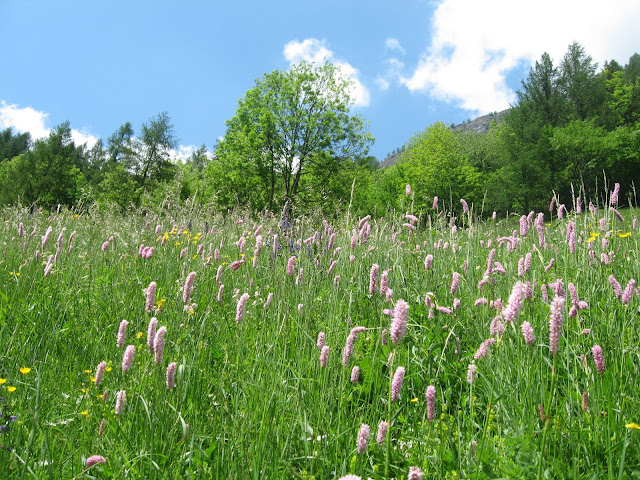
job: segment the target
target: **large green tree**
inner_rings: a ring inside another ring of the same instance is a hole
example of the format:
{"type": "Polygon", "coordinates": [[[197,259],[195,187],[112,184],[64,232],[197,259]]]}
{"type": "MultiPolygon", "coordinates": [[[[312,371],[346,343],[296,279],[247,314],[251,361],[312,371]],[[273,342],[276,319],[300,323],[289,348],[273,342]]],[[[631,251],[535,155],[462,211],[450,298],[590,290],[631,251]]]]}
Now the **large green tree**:
{"type": "Polygon", "coordinates": [[[227,170],[225,178],[237,194],[259,207],[276,208],[284,205],[288,211],[299,196],[302,180],[307,174],[335,168],[337,163],[365,157],[373,140],[362,117],[351,113],[352,100],[350,96],[351,83],[340,73],[338,68],[328,63],[320,66],[302,62],[285,71],[277,70],[265,75],[240,99],[235,116],[227,122],[227,130],[216,150],[216,161],[211,163],[211,171],[219,173],[221,168],[227,170]]]}

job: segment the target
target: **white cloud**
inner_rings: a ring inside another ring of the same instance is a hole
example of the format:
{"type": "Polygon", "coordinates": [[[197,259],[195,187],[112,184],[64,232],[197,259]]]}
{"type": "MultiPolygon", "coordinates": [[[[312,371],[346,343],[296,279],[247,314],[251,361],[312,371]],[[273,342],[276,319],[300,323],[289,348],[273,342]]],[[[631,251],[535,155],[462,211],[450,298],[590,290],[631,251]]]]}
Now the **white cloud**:
{"type": "Polygon", "coordinates": [[[600,66],[606,60],[615,59],[624,65],[640,41],[640,31],[637,27],[637,21],[640,16],[640,3],[636,0],[612,0],[606,4],[598,0],[542,0],[523,2],[508,0],[493,0],[482,2],[471,0],[442,0],[433,15],[430,45],[410,76],[402,77],[401,81],[409,90],[424,92],[442,100],[458,103],[462,108],[479,113],[505,109],[515,100],[515,93],[506,85],[505,76],[522,62],[531,66],[547,51],[557,65],[573,40],[579,42],[600,66]]]}
{"type": "MultiPolygon", "coordinates": [[[[39,139],[48,136],[51,131],[47,124],[48,113],[36,110],[31,107],[24,107],[22,108],[15,104],[9,105],[3,100],[0,103],[0,129],[12,128],[20,133],[29,132],[33,140],[39,139]]],[[[86,144],[90,148],[97,142],[98,138],[88,132],[71,129],[71,135],[73,140],[76,145],[86,144]]]]}
{"type": "MultiPolygon", "coordinates": [[[[170,149],[169,154],[170,158],[175,161],[179,160],[183,162],[189,159],[191,155],[199,149],[199,146],[193,145],[184,145],[180,144],[177,149],[170,149]]],[[[214,157],[211,152],[206,151],[204,155],[210,159],[214,157]]]]}
{"type": "Polygon", "coordinates": [[[359,107],[365,107],[369,105],[370,101],[370,96],[369,91],[359,79],[359,71],[348,62],[335,58],[334,52],[327,47],[324,41],[313,38],[307,38],[301,42],[295,41],[288,42],[285,46],[283,53],[286,59],[292,64],[302,61],[318,64],[322,64],[326,61],[333,63],[352,84],[351,96],[354,101],[354,106],[359,107]]]}
{"type": "Polygon", "coordinates": [[[402,54],[406,54],[405,50],[397,39],[392,37],[386,38],[385,45],[387,49],[388,50],[392,50],[390,51],[397,50],[402,54]]]}
{"type": "Polygon", "coordinates": [[[375,79],[376,83],[380,89],[384,91],[389,89],[390,85],[390,83],[388,80],[381,76],[380,76],[375,79]]]}

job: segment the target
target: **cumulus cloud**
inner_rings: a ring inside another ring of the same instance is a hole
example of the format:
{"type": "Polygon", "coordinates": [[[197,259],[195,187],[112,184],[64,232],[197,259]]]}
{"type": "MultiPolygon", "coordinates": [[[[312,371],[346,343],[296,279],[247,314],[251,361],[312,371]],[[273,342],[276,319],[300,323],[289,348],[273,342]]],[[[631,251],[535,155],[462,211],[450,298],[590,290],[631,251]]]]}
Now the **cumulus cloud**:
{"type": "MultiPolygon", "coordinates": [[[[20,107],[14,104],[9,105],[3,99],[0,103],[0,129],[12,128],[20,133],[29,132],[33,140],[39,139],[48,136],[51,131],[47,124],[48,113],[37,110],[31,107],[20,107]]],[[[76,145],[86,144],[90,148],[97,142],[98,138],[88,132],[72,129],[71,134],[73,140],[76,145]]]]}
{"type": "Polygon", "coordinates": [[[481,2],[470,0],[442,0],[436,9],[432,21],[432,33],[429,46],[410,75],[401,77],[401,81],[410,91],[423,92],[442,100],[456,103],[462,108],[481,114],[506,108],[515,100],[515,93],[506,85],[506,77],[511,70],[522,65],[533,65],[544,52],[548,52],[557,64],[573,41],[581,43],[587,52],[601,65],[605,60],[616,59],[624,64],[640,42],[640,31],[635,24],[640,16],[640,3],[635,0],[612,0],[606,4],[593,0],[538,0],[534,2],[515,2],[511,0],[492,0],[481,2]]]}
{"type": "Polygon", "coordinates": [[[322,64],[326,61],[330,62],[340,69],[342,75],[352,82],[351,96],[354,101],[354,106],[359,107],[365,107],[369,105],[370,101],[370,95],[369,91],[359,79],[359,71],[348,62],[336,58],[333,51],[326,46],[325,42],[314,38],[307,38],[301,42],[295,41],[288,42],[285,46],[283,53],[286,59],[292,64],[304,61],[311,63],[322,64]]]}

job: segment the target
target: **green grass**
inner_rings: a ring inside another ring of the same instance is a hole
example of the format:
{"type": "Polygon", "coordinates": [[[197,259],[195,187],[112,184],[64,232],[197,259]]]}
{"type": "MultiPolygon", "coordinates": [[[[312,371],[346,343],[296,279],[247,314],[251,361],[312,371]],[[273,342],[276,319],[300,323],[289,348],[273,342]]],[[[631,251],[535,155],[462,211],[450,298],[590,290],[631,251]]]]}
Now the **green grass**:
{"type": "Polygon", "coordinates": [[[625,223],[618,223],[609,211],[556,219],[545,227],[546,249],[539,248],[536,228],[520,239],[514,252],[496,241],[519,227],[511,218],[483,223],[469,216],[454,234],[446,216],[424,220],[410,237],[400,215],[370,222],[371,236],[351,249],[350,242],[359,225],[344,218],[332,225],[339,254],[327,249],[328,236],[306,245],[296,243],[325,230],[320,219],[299,219],[288,232],[281,232],[278,220],[242,213],[224,218],[201,211],[164,211],[124,217],[96,209],[77,216],[70,212],[28,214],[26,210],[5,209],[0,227],[0,359],[0,426],[0,478],[273,478],[334,479],[350,473],[367,478],[406,478],[410,466],[420,467],[424,478],[636,478],[640,469],[640,431],[624,426],[640,420],[640,348],[639,295],[626,304],[615,298],[607,277],[613,274],[625,288],[630,279],[639,279],[638,232],[630,226],[636,211],[624,211],[625,223]],[[517,280],[532,282],[533,294],[514,323],[507,324],[485,358],[476,359],[477,379],[472,385],[466,381],[467,369],[498,311],[488,306],[473,306],[476,298],[502,299],[505,305],[517,280]],[[574,317],[567,316],[572,302],[568,292],[558,355],[549,352],[549,305],[542,298],[540,286],[559,279],[576,285],[579,298],[589,304],[574,317]],[[153,281],[157,282],[158,325],[168,327],[163,362],[158,366],[146,343],[150,313],[145,312],[145,288],[153,281]],[[384,314],[400,298],[410,303],[407,334],[397,346],[382,343],[382,329],[390,329],[391,317],[384,314]],[[423,297],[431,291],[438,306],[452,307],[451,281],[453,272],[460,272],[459,308],[449,315],[434,310],[432,319],[423,297]],[[374,262],[389,272],[390,302],[381,294],[369,295],[369,272],[374,262]],[[130,321],[125,344],[137,348],[131,370],[121,371],[123,349],[115,345],[121,320],[130,321]],[[477,290],[487,266],[489,238],[506,273],[477,290]],[[353,326],[364,326],[347,366],[342,366],[342,349],[353,326]],[[407,369],[399,401],[390,403],[390,381],[398,365],[407,369]],[[436,419],[428,422],[425,393],[428,384],[436,386],[436,419]],[[603,249],[604,232],[591,243],[585,243],[603,215],[608,223],[609,245],[603,249]],[[367,452],[357,453],[357,434],[363,422],[372,427],[367,452]],[[321,368],[316,338],[323,330],[330,352],[327,367],[321,368]],[[47,277],[43,271],[64,226],[63,248],[47,277]],[[197,274],[188,308],[181,299],[184,280],[191,271],[197,274]],[[254,229],[263,224],[264,246],[253,268],[254,229]],[[573,255],[565,239],[568,221],[575,221],[579,242],[573,255]],[[597,374],[590,347],[602,346],[607,370],[597,374]],[[246,231],[245,263],[235,272],[227,265],[243,257],[235,241],[246,231]],[[244,293],[251,295],[241,324],[235,324],[237,299],[244,293]],[[535,345],[527,346],[519,327],[526,319],[535,328],[535,345]],[[388,440],[380,447],[374,439],[381,419],[390,422],[388,440]],[[165,370],[170,361],[178,364],[175,389],[166,388],[165,370]],[[518,258],[533,252],[531,270],[518,277],[518,258]],[[101,360],[111,367],[98,387],[91,381],[101,360]],[[113,411],[117,391],[126,390],[126,405],[119,416],[113,411]],[[153,257],[146,260],[137,254],[140,243],[156,247],[153,257]],[[100,454],[108,461],[87,469],[85,459],[100,454]],[[218,303],[217,269],[222,264],[223,302],[218,303]],[[286,275],[287,260],[297,253],[295,276],[286,275]],[[360,366],[359,383],[349,382],[353,365],[360,366]],[[602,252],[616,253],[609,265],[599,263],[602,252]],[[40,238],[51,225],[52,235],[43,251],[40,238]],[[433,268],[424,270],[426,254],[434,255],[433,268]],[[273,232],[283,247],[273,256],[273,232]],[[208,258],[210,248],[220,248],[220,259],[208,258]],[[582,411],[582,392],[588,393],[588,411],[582,411]],[[70,232],[76,231],[71,254],[67,253],[70,232]],[[19,222],[25,224],[26,237],[17,236],[19,222]],[[216,228],[212,234],[204,231],[205,220],[216,228]],[[103,252],[100,247],[111,235],[115,238],[103,252]],[[327,273],[332,258],[339,262],[331,274],[327,273]],[[590,261],[588,245],[596,252],[596,262],[590,261]],[[296,283],[298,268],[304,269],[301,281],[296,283]],[[449,248],[434,249],[439,239],[449,248]],[[266,307],[267,294],[273,293],[273,302],[266,307]],[[206,258],[196,252],[203,244],[206,258]],[[172,226],[183,226],[178,237],[172,226]],[[555,266],[544,271],[552,257],[555,266]]]}

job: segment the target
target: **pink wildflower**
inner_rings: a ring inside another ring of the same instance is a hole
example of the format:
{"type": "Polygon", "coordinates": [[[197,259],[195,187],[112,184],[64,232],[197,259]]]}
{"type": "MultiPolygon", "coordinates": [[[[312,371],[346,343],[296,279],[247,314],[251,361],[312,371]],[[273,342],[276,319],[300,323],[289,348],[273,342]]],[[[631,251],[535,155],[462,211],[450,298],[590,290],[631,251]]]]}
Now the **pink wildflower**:
{"type": "Polygon", "coordinates": [[[123,371],[127,371],[131,368],[133,360],[135,353],[135,346],[133,345],[128,345],[124,353],[122,363],[122,369],[123,371]]]}
{"type": "Polygon", "coordinates": [[[145,291],[146,295],[146,303],[145,308],[146,312],[151,312],[154,308],[155,304],[156,288],[157,285],[156,282],[151,282],[145,291]]]}
{"type": "Polygon", "coordinates": [[[435,210],[438,208],[438,197],[436,196],[434,196],[433,201],[432,209],[435,210]]]}
{"type": "Polygon", "coordinates": [[[95,384],[97,387],[102,381],[102,379],[107,365],[105,361],[103,361],[96,367],[95,384]]]}
{"type": "Polygon", "coordinates": [[[420,468],[418,467],[413,466],[409,468],[407,479],[408,480],[422,480],[422,472],[420,468]]]}
{"type": "Polygon", "coordinates": [[[609,282],[613,288],[616,297],[620,299],[621,298],[622,298],[623,293],[621,285],[616,279],[614,275],[612,273],[608,278],[609,282]]]}
{"type": "Polygon", "coordinates": [[[352,384],[354,384],[354,385],[358,383],[360,370],[358,366],[354,366],[352,369],[350,379],[352,384]]]}
{"type": "Polygon", "coordinates": [[[396,345],[402,340],[406,332],[407,317],[409,308],[409,304],[401,299],[397,301],[394,310],[394,316],[390,330],[390,334],[393,344],[396,345]]]}
{"type": "Polygon", "coordinates": [[[157,324],[158,322],[156,317],[152,317],[149,322],[148,326],[147,337],[147,344],[149,348],[151,353],[155,352],[154,351],[154,343],[156,332],[157,324]]]}
{"type": "Polygon", "coordinates": [[[635,279],[631,279],[628,283],[625,289],[620,298],[622,304],[628,304],[632,298],[634,293],[636,284],[636,280],[635,279]]]}
{"type": "Polygon", "coordinates": [[[357,444],[357,449],[359,454],[363,454],[366,450],[368,445],[370,433],[370,427],[366,424],[362,424],[359,431],[358,435],[357,444]]]}
{"type": "Polygon", "coordinates": [[[474,363],[470,363],[468,367],[466,380],[469,384],[473,384],[475,382],[476,372],[476,367],[474,363]]]}
{"type": "Polygon", "coordinates": [[[528,321],[526,321],[522,323],[521,328],[525,341],[528,345],[533,345],[535,342],[534,331],[531,325],[528,321]]]}
{"type": "Polygon", "coordinates": [[[117,347],[120,348],[124,346],[124,344],[126,336],[126,332],[129,322],[125,320],[122,320],[119,327],[117,338],[117,347]]]}
{"type": "Polygon", "coordinates": [[[450,289],[450,293],[453,295],[457,292],[459,285],[460,276],[458,272],[453,272],[451,288],[450,289]]]}
{"type": "Polygon", "coordinates": [[[246,304],[249,298],[249,294],[248,293],[244,293],[240,298],[238,301],[237,305],[236,314],[236,323],[239,324],[242,320],[244,316],[246,307],[246,304]]]}
{"type": "Polygon", "coordinates": [[[322,331],[321,330],[318,334],[316,346],[320,349],[321,349],[324,347],[325,343],[325,333],[322,331]]]}
{"type": "Polygon", "coordinates": [[[377,289],[377,283],[379,271],[379,265],[374,263],[371,268],[370,272],[369,293],[372,295],[376,293],[377,289]]]}
{"type": "Polygon", "coordinates": [[[592,348],[592,352],[597,371],[601,376],[605,370],[605,363],[602,348],[598,345],[594,345],[592,348]]]}
{"type": "Polygon", "coordinates": [[[429,422],[433,422],[435,415],[435,403],[436,389],[434,385],[428,386],[426,391],[427,409],[427,417],[429,422]]]}
{"type": "Polygon", "coordinates": [[[188,303],[190,299],[194,281],[195,279],[196,273],[194,272],[190,272],[187,277],[183,288],[183,301],[184,303],[188,303]]]}
{"type": "Polygon", "coordinates": [[[430,254],[426,256],[424,264],[425,268],[425,270],[429,270],[431,268],[433,261],[433,255],[430,254]]]}
{"type": "Polygon", "coordinates": [[[619,183],[615,183],[613,192],[612,193],[610,201],[610,205],[616,205],[618,200],[618,197],[620,189],[620,185],[619,183]]]}
{"type": "Polygon", "coordinates": [[[391,387],[391,401],[393,402],[398,401],[403,381],[405,373],[405,368],[400,366],[396,370],[393,377],[391,387]]]}
{"type": "Polygon", "coordinates": [[[563,314],[565,299],[557,295],[551,302],[551,310],[549,324],[549,339],[550,351],[555,355],[557,353],[563,322],[563,314]]]}
{"type": "Polygon", "coordinates": [[[381,446],[383,445],[386,438],[389,425],[387,421],[381,421],[378,426],[377,436],[376,439],[377,443],[381,446]]]}
{"type": "Polygon", "coordinates": [[[325,345],[321,348],[320,359],[321,367],[326,367],[328,359],[329,350],[330,350],[329,346],[325,345]]]}
{"type": "Polygon", "coordinates": [[[287,264],[287,273],[289,276],[293,276],[295,274],[294,265],[296,258],[296,256],[294,255],[290,257],[287,264]]]}
{"type": "Polygon", "coordinates": [[[102,463],[106,463],[106,458],[102,456],[98,455],[94,455],[89,457],[86,459],[86,464],[88,468],[92,467],[97,464],[102,463]]]}
{"type": "Polygon", "coordinates": [[[126,391],[124,390],[120,390],[117,394],[116,398],[115,413],[117,415],[121,414],[123,409],[126,402],[126,391]]]}
{"type": "Polygon", "coordinates": [[[165,345],[165,341],[164,337],[167,332],[167,329],[164,325],[157,330],[154,340],[154,349],[155,357],[154,359],[156,364],[161,364],[162,362],[164,349],[165,345]]]}
{"type": "Polygon", "coordinates": [[[175,386],[175,374],[177,366],[176,362],[171,362],[168,366],[166,370],[166,381],[167,389],[170,390],[174,388],[175,386]]]}

